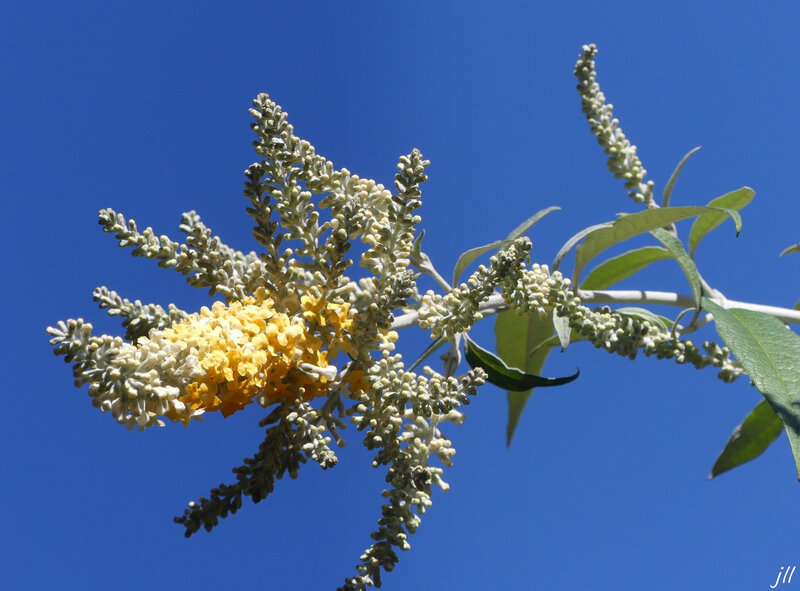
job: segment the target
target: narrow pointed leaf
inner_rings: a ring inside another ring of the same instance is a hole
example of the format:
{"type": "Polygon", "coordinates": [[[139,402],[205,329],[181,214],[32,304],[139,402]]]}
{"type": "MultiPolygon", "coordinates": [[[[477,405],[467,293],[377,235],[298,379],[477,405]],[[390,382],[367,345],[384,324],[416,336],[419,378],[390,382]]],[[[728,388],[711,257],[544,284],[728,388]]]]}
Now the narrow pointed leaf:
{"type": "Polygon", "coordinates": [[[457,286],[459,277],[468,266],[479,257],[484,254],[495,249],[508,245],[521,236],[536,223],[553,211],[561,209],[557,206],[551,206],[551,207],[541,210],[526,220],[511,232],[506,239],[495,241],[486,245],[478,247],[465,251],[458,259],[454,268],[452,286],[457,286]]]}
{"type": "Polygon", "coordinates": [[[556,378],[548,378],[526,373],[516,368],[509,367],[498,357],[487,350],[482,348],[469,338],[465,336],[465,358],[472,368],[481,367],[487,373],[489,382],[499,387],[516,392],[522,392],[535,387],[549,387],[563,385],[575,380],[579,375],[579,370],[571,376],[556,378]]]}
{"type": "Polygon", "coordinates": [[[716,461],[709,475],[710,479],[752,460],[761,455],[780,435],[784,428],[781,420],[765,398],[747,415],[742,423],[736,427],[722,452],[716,461]]]}
{"type": "Polygon", "coordinates": [[[800,480],[800,337],[771,315],[743,309],[726,310],[707,298],[703,298],[702,307],[713,314],[720,337],[740,362],[761,394],[765,397],[781,420],[786,430],[800,480]]]}
{"type": "Polygon", "coordinates": [[[676,260],[686,276],[691,288],[694,299],[695,308],[699,309],[702,295],[702,286],[700,275],[694,262],[685,250],[679,239],[669,232],[659,227],[651,232],[666,248],[676,260]]]}
{"type": "Polygon", "coordinates": [[[671,254],[665,249],[658,247],[644,247],[632,250],[607,260],[595,267],[588,275],[581,286],[581,289],[590,290],[600,290],[605,289],[635,274],[655,261],[672,258],[671,254]]]}
{"type": "Polygon", "coordinates": [[[636,307],[623,307],[615,310],[618,313],[636,318],[640,320],[646,321],[664,331],[668,331],[672,323],[660,316],[655,314],[651,311],[644,308],[636,307]]]}
{"type": "Polygon", "coordinates": [[[468,250],[461,254],[454,268],[452,286],[457,286],[459,277],[468,266],[481,255],[510,243],[512,241],[506,240],[499,240],[480,247],[478,247],[468,250]]]}
{"type": "Polygon", "coordinates": [[[800,251],[800,243],[797,243],[783,250],[779,255],[779,256],[783,256],[787,254],[794,253],[800,251]]]}
{"type": "Polygon", "coordinates": [[[611,228],[613,224],[612,222],[608,222],[590,226],[574,234],[561,248],[554,259],[552,266],[553,271],[557,270],[565,257],[574,246],[581,240],[588,235],[599,230],[606,228],[611,228]]]}
{"type": "MultiPolygon", "coordinates": [[[[689,254],[693,256],[699,244],[704,237],[714,229],[723,223],[727,214],[720,212],[714,212],[699,216],[694,222],[690,231],[688,244],[689,246],[689,254]]],[[[750,187],[743,187],[737,190],[716,198],[709,202],[708,206],[738,211],[745,207],[753,198],[755,193],[750,187]]]]}
{"type": "MultiPolygon", "coordinates": [[[[527,373],[540,374],[552,346],[542,346],[549,339],[554,339],[553,346],[559,343],[553,335],[554,329],[550,315],[540,319],[537,313],[522,318],[512,310],[497,313],[495,325],[496,348],[499,356],[507,366],[520,368],[527,373]]],[[[506,437],[509,446],[523,410],[532,392],[532,388],[521,392],[507,391],[508,406],[508,417],[506,437]]]]}
{"type": "Polygon", "coordinates": [[[583,242],[577,247],[575,257],[575,270],[573,276],[573,284],[578,285],[580,276],[586,265],[597,255],[610,247],[634,237],[685,219],[712,212],[723,212],[735,221],[737,234],[741,227],[741,217],[735,210],[694,206],[683,206],[679,207],[657,208],[622,216],[613,222],[610,227],[602,227],[588,234],[583,242]]]}
{"type": "MultiPolygon", "coordinates": [[[[531,353],[533,355],[541,349],[551,349],[557,347],[561,347],[561,341],[557,335],[554,335],[549,338],[536,347],[531,353]]],[[[570,334],[570,344],[578,342],[585,340],[580,334],[573,330],[570,334]]]]}
{"type": "Polygon", "coordinates": [[[684,166],[687,162],[695,153],[702,148],[698,146],[688,152],[680,161],[671,175],[665,186],[663,194],[663,207],[668,207],[671,195],[674,185],[684,166]]]}
{"type": "Polygon", "coordinates": [[[524,234],[535,224],[551,212],[562,209],[557,206],[551,206],[538,212],[526,220],[516,228],[507,236],[506,240],[514,240],[524,234]]]}

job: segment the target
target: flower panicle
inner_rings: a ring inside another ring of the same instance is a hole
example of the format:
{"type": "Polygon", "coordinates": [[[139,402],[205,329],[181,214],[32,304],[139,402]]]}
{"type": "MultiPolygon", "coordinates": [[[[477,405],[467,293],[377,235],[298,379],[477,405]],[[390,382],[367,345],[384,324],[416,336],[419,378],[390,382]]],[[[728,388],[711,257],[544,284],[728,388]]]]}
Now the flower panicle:
{"type": "MultiPolygon", "coordinates": [[[[735,381],[743,372],[741,364],[730,359],[730,350],[713,342],[705,342],[700,350],[691,340],[678,338],[670,329],[658,326],[647,320],[604,306],[593,310],[582,304],[580,299],[570,288],[570,282],[557,271],[551,272],[546,265],[533,264],[529,269],[521,262],[517,268],[510,267],[498,283],[504,303],[520,315],[537,314],[541,319],[554,313],[569,320],[570,329],[598,348],[633,359],[641,352],[646,356],[673,359],[680,364],[689,363],[699,369],[711,366],[719,369],[718,378],[726,382],[735,381]]],[[[476,306],[463,303],[474,301],[462,295],[462,289],[453,291],[461,297],[429,298],[433,305],[421,311],[424,322],[432,324],[432,330],[453,325],[459,317],[456,311],[471,313],[476,306]]]]}
{"type": "Polygon", "coordinates": [[[149,341],[146,346],[138,347],[120,338],[108,335],[96,336],[91,335],[92,326],[81,319],[71,319],[48,329],[56,355],[65,355],[65,361],[72,364],[76,387],[88,383],[93,405],[104,412],[110,412],[115,419],[129,429],[138,428],[142,430],[151,425],[165,425],[160,417],[187,415],[186,419],[203,413],[191,411],[179,400],[180,384],[191,379],[198,361],[183,351],[180,346],[149,341]]]}
{"type": "Polygon", "coordinates": [[[482,265],[466,281],[443,296],[430,290],[423,296],[419,316],[419,327],[431,330],[431,338],[435,339],[440,337],[451,338],[458,334],[466,331],[483,317],[480,307],[492,294],[497,286],[505,282],[514,281],[524,270],[524,261],[531,248],[531,241],[526,237],[518,239],[490,258],[488,267],[482,265]]]}
{"type": "Polygon", "coordinates": [[[263,273],[263,265],[254,253],[244,254],[225,245],[216,237],[212,237],[210,230],[203,225],[195,212],[184,213],[180,228],[189,235],[189,245],[174,241],[165,235],[157,236],[150,227],[140,232],[134,220],[129,220],[109,207],[98,212],[99,222],[105,232],[114,233],[120,247],[133,247],[132,255],[157,260],[160,267],[172,268],[185,276],[190,285],[201,288],[208,288],[210,296],[218,292],[229,298],[241,298],[252,292],[257,280],[263,273]]]}
{"type": "Polygon", "coordinates": [[[99,305],[101,309],[105,309],[110,316],[120,316],[124,318],[122,325],[126,330],[125,338],[130,341],[134,341],[141,336],[145,336],[153,329],[163,329],[175,322],[185,318],[187,313],[177,308],[174,304],[170,304],[166,311],[162,306],[155,304],[144,304],[138,299],[132,302],[126,298],[122,298],[118,293],[102,286],[95,289],[93,293],[93,298],[99,305]]]}
{"type": "Polygon", "coordinates": [[[631,198],[638,203],[644,203],[649,207],[655,206],[653,195],[654,182],[646,180],[647,172],[637,154],[637,148],[627,138],[620,127],[619,122],[613,115],[613,105],[607,102],[598,82],[594,59],[597,54],[596,45],[584,45],[574,70],[574,74],[578,80],[577,89],[581,96],[582,110],[593,133],[608,157],[607,164],[608,169],[615,177],[623,180],[631,198]]]}
{"type": "MultiPolygon", "coordinates": [[[[208,497],[190,502],[182,515],[174,518],[174,522],[184,526],[186,537],[190,537],[202,528],[209,532],[218,524],[219,520],[237,512],[245,496],[258,503],[274,491],[275,482],[287,474],[293,479],[298,476],[300,466],[310,459],[325,469],[335,466],[338,460],[334,452],[329,446],[331,439],[326,433],[325,423],[331,418],[326,409],[316,410],[308,402],[284,400],[260,423],[266,428],[265,437],[253,458],[246,458],[241,466],[233,469],[237,481],[230,485],[222,484],[212,489],[208,497]]],[[[329,400],[336,401],[337,394],[333,393],[329,400]]]]}
{"type": "Polygon", "coordinates": [[[446,422],[461,423],[464,415],[457,409],[467,404],[486,379],[481,369],[471,370],[463,378],[445,377],[426,367],[424,377],[405,371],[401,356],[384,351],[379,363],[371,368],[373,388],[361,393],[361,400],[350,411],[353,423],[365,433],[364,446],[377,451],[372,466],[387,466],[386,482],[390,485],[381,495],[385,498],[377,528],[371,536],[374,541],[361,556],[356,577],[347,578],[340,591],[361,591],[370,586],[381,586],[381,571],[391,571],[399,559],[395,548],[405,551],[411,548],[407,538],[419,528],[421,517],[432,504],[431,497],[433,484],[447,492],[449,486],[442,478],[443,468],[451,465],[455,451],[450,440],[443,436],[439,426],[446,422]],[[442,466],[430,463],[432,458],[437,458],[442,466]]]}
{"type": "Polygon", "coordinates": [[[318,154],[310,143],[296,136],[285,111],[265,93],[255,99],[251,112],[254,120],[251,126],[257,136],[254,146],[261,159],[246,170],[245,194],[251,203],[248,212],[255,220],[254,237],[268,249],[262,257],[268,272],[274,279],[275,297],[279,299],[306,286],[296,273],[285,269],[286,264],[311,271],[320,276],[314,283],[321,296],[327,298],[350,281],[344,275],[354,261],[347,256],[355,238],[367,245],[360,258],[360,264],[381,279],[369,289],[373,301],[381,308],[363,319],[367,325],[376,326],[375,321],[388,314],[398,299],[385,297],[395,287],[389,285],[392,276],[402,274],[407,266],[415,225],[420,219],[411,213],[420,205],[419,184],[427,179],[424,170],[428,163],[417,150],[401,158],[395,183],[396,195],[374,180],[362,178],[345,169],[335,169],[332,163],[318,154]],[[289,240],[293,246],[290,254],[280,250],[289,240]],[[326,221],[321,221],[322,211],[328,209],[331,217],[326,221]]]}
{"type": "Polygon", "coordinates": [[[254,403],[271,410],[263,422],[267,435],[255,454],[234,470],[236,483],[218,486],[176,518],[188,537],[200,529],[211,530],[220,519],[239,510],[245,497],[257,503],[268,495],[282,475],[296,476],[300,465],[310,460],[327,469],[338,462],[331,444],[341,445],[346,415],[365,433],[364,444],[374,452],[374,465],[388,467],[386,499],[373,546],[362,556],[357,585],[379,584],[381,570],[390,570],[397,559],[394,548],[405,549],[430,502],[431,486],[448,487],[442,476],[455,451],[439,429],[446,422],[461,423],[461,411],[484,378],[478,369],[459,380],[430,371],[421,377],[403,369],[401,356],[392,354],[398,334],[391,329],[395,311],[418,307],[420,298],[411,259],[428,162],[417,149],[400,157],[392,188],[333,166],[309,142],[296,136],[285,112],[266,93],[256,97],[251,112],[258,160],[245,171],[245,192],[255,240],[263,246],[262,253],[242,253],[222,243],[192,210],[183,215],[179,229],[186,235],[185,244],[156,234],[150,227],[140,231],[135,222],[109,208],[99,212],[100,224],[134,255],[149,258],[184,275],[190,285],[221,294],[225,299],[194,313],[129,300],[102,286],[93,297],[111,316],[122,316],[125,338],[92,334],[92,326],[79,319],[62,322],[48,330],[56,353],[72,364],[76,385],[88,384],[92,403],[130,429],[141,429],[171,421],[187,424],[214,410],[226,417],[254,403]],[[362,271],[355,281],[345,276],[357,260],[362,271]]]}
{"type": "Polygon", "coordinates": [[[217,302],[195,314],[185,315],[163,328],[152,327],[146,336],[139,336],[135,343],[107,335],[91,337],[91,326],[79,320],[62,322],[50,331],[55,351],[74,363],[74,374],[78,385],[89,383],[93,404],[130,428],[164,424],[161,417],[185,423],[205,412],[218,410],[226,417],[255,401],[265,407],[284,398],[308,400],[327,394],[329,385],[338,373],[328,360],[353,349],[347,336],[352,320],[349,304],[324,302],[310,296],[301,296],[299,313],[291,315],[276,310],[273,301],[260,289],[255,296],[227,304],[217,302]],[[309,325],[320,329],[311,332],[309,325]]]}

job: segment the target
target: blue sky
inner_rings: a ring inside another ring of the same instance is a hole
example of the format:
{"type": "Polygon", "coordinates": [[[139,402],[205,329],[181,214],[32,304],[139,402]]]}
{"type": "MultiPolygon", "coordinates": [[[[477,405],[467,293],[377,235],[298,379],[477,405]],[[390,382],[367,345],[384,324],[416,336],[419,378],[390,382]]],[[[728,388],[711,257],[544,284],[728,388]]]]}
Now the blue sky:
{"type": "MultiPolygon", "coordinates": [[[[550,204],[563,207],[533,229],[533,260],[548,264],[566,238],[584,227],[637,208],[605,170],[604,157],[582,117],[571,71],[583,43],[597,43],[599,80],[659,190],[687,150],[703,145],[676,185],[672,204],[699,204],[746,184],[757,190],[737,240],[730,226],[721,228],[702,245],[697,262],[705,277],[730,298],[792,307],[800,295],[799,256],[778,259],[779,251],[800,239],[797,181],[798,9],[793,2],[750,3],[516,2],[409,3],[135,2],[12,2],[0,14],[1,127],[0,170],[6,269],[3,353],[6,364],[0,579],[8,589],[212,589],[333,589],[351,574],[378,516],[383,475],[373,470],[352,429],[339,466],[324,473],[310,465],[258,506],[248,505],[214,531],[185,540],[172,519],[188,501],[231,479],[231,470],[260,443],[258,408],[193,425],[131,434],[91,407],[85,391],[73,388],[69,367],[53,356],[43,329],[62,318],[83,316],[103,332],[121,332],[91,301],[91,289],[102,284],[128,297],[196,310],[210,300],[174,274],[122,251],[96,224],[96,211],[109,206],[162,233],[176,236],[181,212],[195,208],[211,228],[237,249],[255,249],[241,188],[243,169],[254,160],[247,108],[257,92],[268,92],[288,111],[297,132],[337,165],[390,185],[397,156],[418,146],[431,161],[422,211],[426,250],[446,276],[462,250],[503,237],[523,219],[550,204]]],[[[466,424],[450,433],[458,452],[448,478],[452,491],[439,495],[396,570],[385,578],[384,589],[763,589],[773,584],[780,567],[800,563],[798,484],[785,436],[756,461],[710,482],[705,477],[733,428],[760,398],[744,379],[727,386],[709,372],[651,360],[629,362],[578,344],[547,362],[548,376],[582,370],[579,381],[533,395],[510,450],[505,448],[505,393],[487,386],[469,408],[466,424]]],[[[631,287],[688,291],[679,273],[664,263],[630,283],[631,287]]],[[[398,348],[413,358],[427,343],[412,333],[398,348]]],[[[491,323],[483,323],[474,335],[490,344],[491,323]]]]}

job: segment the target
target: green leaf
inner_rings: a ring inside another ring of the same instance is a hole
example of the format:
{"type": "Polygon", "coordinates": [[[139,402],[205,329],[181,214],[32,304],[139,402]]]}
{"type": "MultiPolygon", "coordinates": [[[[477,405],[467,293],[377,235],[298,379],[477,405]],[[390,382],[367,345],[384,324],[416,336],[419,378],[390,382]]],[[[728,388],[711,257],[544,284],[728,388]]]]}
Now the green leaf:
{"type": "Polygon", "coordinates": [[[668,251],[659,247],[644,247],[632,250],[607,260],[600,264],[591,271],[580,287],[585,290],[600,290],[605,289],[633,275],[653,262],[660,260],[672,258],[668,251]]]}
{"type": "Polygon", "coordinates": [[[662,315],[657,315],[657,318],[661,320],[667,328],[667,329],[671,329],[675,324],[675,323],[676,322],[669,318],[662,315]]]}
{"type": "Polygon", "coordinates": [[[702,302],[703,308],[713,314],[720,337],[739,361],[757,388],[767,400],[782,422],[786,430],[800,480],[800,337],[771,315],[743,309],[726,310],[704,296],[702,302]]]}
{"type": "Polygon", "coordinates": [[[695,308],[699,310],[702,293],[702,285],[699,272],[694,262],[683,247],[683,245],[677,237],[662,228],[659,228],[651,231],[652,235],[656,237],[667,249],[679,264],[688,280],[693,294],[694,300],[695,308]]]}
{"type": "Polygon", "coordinates": [[[552,211],[559,210],[559,206],[553,206],[541,210],[526,220],[512,231],[506,239],[495,241],[486,245],[478,247],[465,251],[458,259],[454,268],[452,286],[456,287],[460,276],[467,267],[480,256],[492,250],[508,245],[521,236],[535,224],[552,211]]]}
{"type": "Polygon", "coordinates": [[[556,272],[564,258],[572,248],[577,243],[586,236],[603,228],[611,228],[614,223],[611,222],[593,225],[585,228],[572,236],[561,248],[554,259],[551,269],[556,272]]]}
{"type": "Polygon", "coordinates": [[[680,161],[671,175],[665,186],[663,194],[663,207],[668,207],[671,195],[674,185],[684,166],[690,158],[692,156],[702,148],[698,146],[688,152],[680,161]]]}
{"type": "MultiPolygon", "coordinates": [[[[555,335],[548,338],[531,351],[531,356],[540,349],[550,349],[561,346],[561,342],[558,336],[555,335]]],[[[570,333],[570,344],[571,344],[585,340],[580,334],[573,330],[570,333]]]]}
{"type": "Polygon", "coordinates": [[[794,253],[800,251],[800,243],[797,243],[783,250],[779,255],[779,256],[783,256],[787,254],[794,253]]]}
{"type": "Polygon", "coordinates": [[[552,315],[552,321],[561,346],[562,351],[566,350],[570,342],[571,332],[570,322],[568,317],[563,317],[558,315],[556,310],[553,308],[552,315]]]}
{"type": "Polygon", "coordinates": [[[456,287],[460,276],[469,264],[483,254],[502,246],[509,244],[512,241],[506,240],[499,240],[480,247],[478,247],[465,251],[458,259],[454,268],[452,286],[456,287]]]}
{"type": "MultiPolygon", "coordinates": [[[[523,318],[510,309],[496,315],[495,330],[497,353],[507,366],[520,368],[527,373],[540,374],[547,357],[551,350],[551,346],[542,346],[552,337],[554,329],[551,316],[540,317],[535,313],[523,318]]],[[[532,388],[521,392],[507,391],[508,406],[507,445],[510,444],[521,414],[532,392],[532,388]]],[[[553,345],[559,344],[557,338],[553,345]]]]}
{"type": "Polygon", "coordinates": [[[514,240],[522,235],[535,224],[551,212],[562,209],[557,206],[552,206],[541,210],[526,220],[516,228],[507,236],[506,240],[514,240]]]}
{"type": "Polygon", "coordinates": [[[738,233],[741,227],[741,217],[735,210],[695,206],[682,206],[680,207],[656,208],[636,213],[621,216],[608,227],[602,227],[589,233],[576,250],[573,280],[573,285],[579,285],[580,274],[590,260],[608,248],[643,233],[667,226],[675,222],[707,213],[722,212],[734,219],[738,233]]]}
{"type": "Polygon", "coordinates": [[[571,376],[556,378],[548,378],[526,373],[516,368],[507,366],[500,358],[487,350],[482,348],[465,335],[465,358],[472,368],[481,367],[487,373],[489,382],[504,389],[516,392],[522,392],[535,387],[547,387],[563,385],[575,380],[579,375],[579,370],[571,376]]]}
{"type": "MultiPolygon", "coordinates": [[[[693,256],[701,240],[710,232],[717,227],[722,224],[725,219],[726,215],[720,212],[715,212],[699,216],[694,222],[690,231],[688,244],[689,246],[689,254],[693,256]]],[[[724,208],[730,210],[740,210],[750,203],[754,196],[754,191],[748,187],[743,187],[735,191],[728,193],[709,202],[708,207],[724,208]]]]}
{"type": "Polygon", "coordinates": [[[780,435],[783,430],[783,424],[767,400],[762,400],[745,418],[743,422],[736,427],[714,465],[709,475],[709,480],[738,466],[754,459],[763,453],[780,435]]]}

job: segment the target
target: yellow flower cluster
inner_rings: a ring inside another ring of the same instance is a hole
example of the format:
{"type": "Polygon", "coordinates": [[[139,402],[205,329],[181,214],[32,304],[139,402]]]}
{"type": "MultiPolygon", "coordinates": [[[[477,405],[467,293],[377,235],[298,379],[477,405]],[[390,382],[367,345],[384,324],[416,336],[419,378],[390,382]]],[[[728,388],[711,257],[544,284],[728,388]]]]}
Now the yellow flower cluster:
{"type": "Polygon", "coordinates": [[[276,311],[272,300],[259,290],[254,296],[228,304],[217,302],[210,309],[205,307],[197,314],[192,314],[163,330],[163,340],[181,345],[184,351],[198,360],[201,371],[178,397],[179,405],[165,416],[174,420],[188,421],[191,417],[202,412],[219,410],[224,417],[239,410],[256,399],[265,406],[281,398],[302,396],[305,400],[326,394],[330,374],[316,373],[300,368],[303,363],[323,369],[329,367],[328,359],[336,356],[339,351],[352,352],[352,347],[346,334],[352,324],[349,303],[336,304],[307,295],[300,297],[300,310],[294,315],[276,311]],[[325,342],[316,334],[324,335],[325,342]]]}

